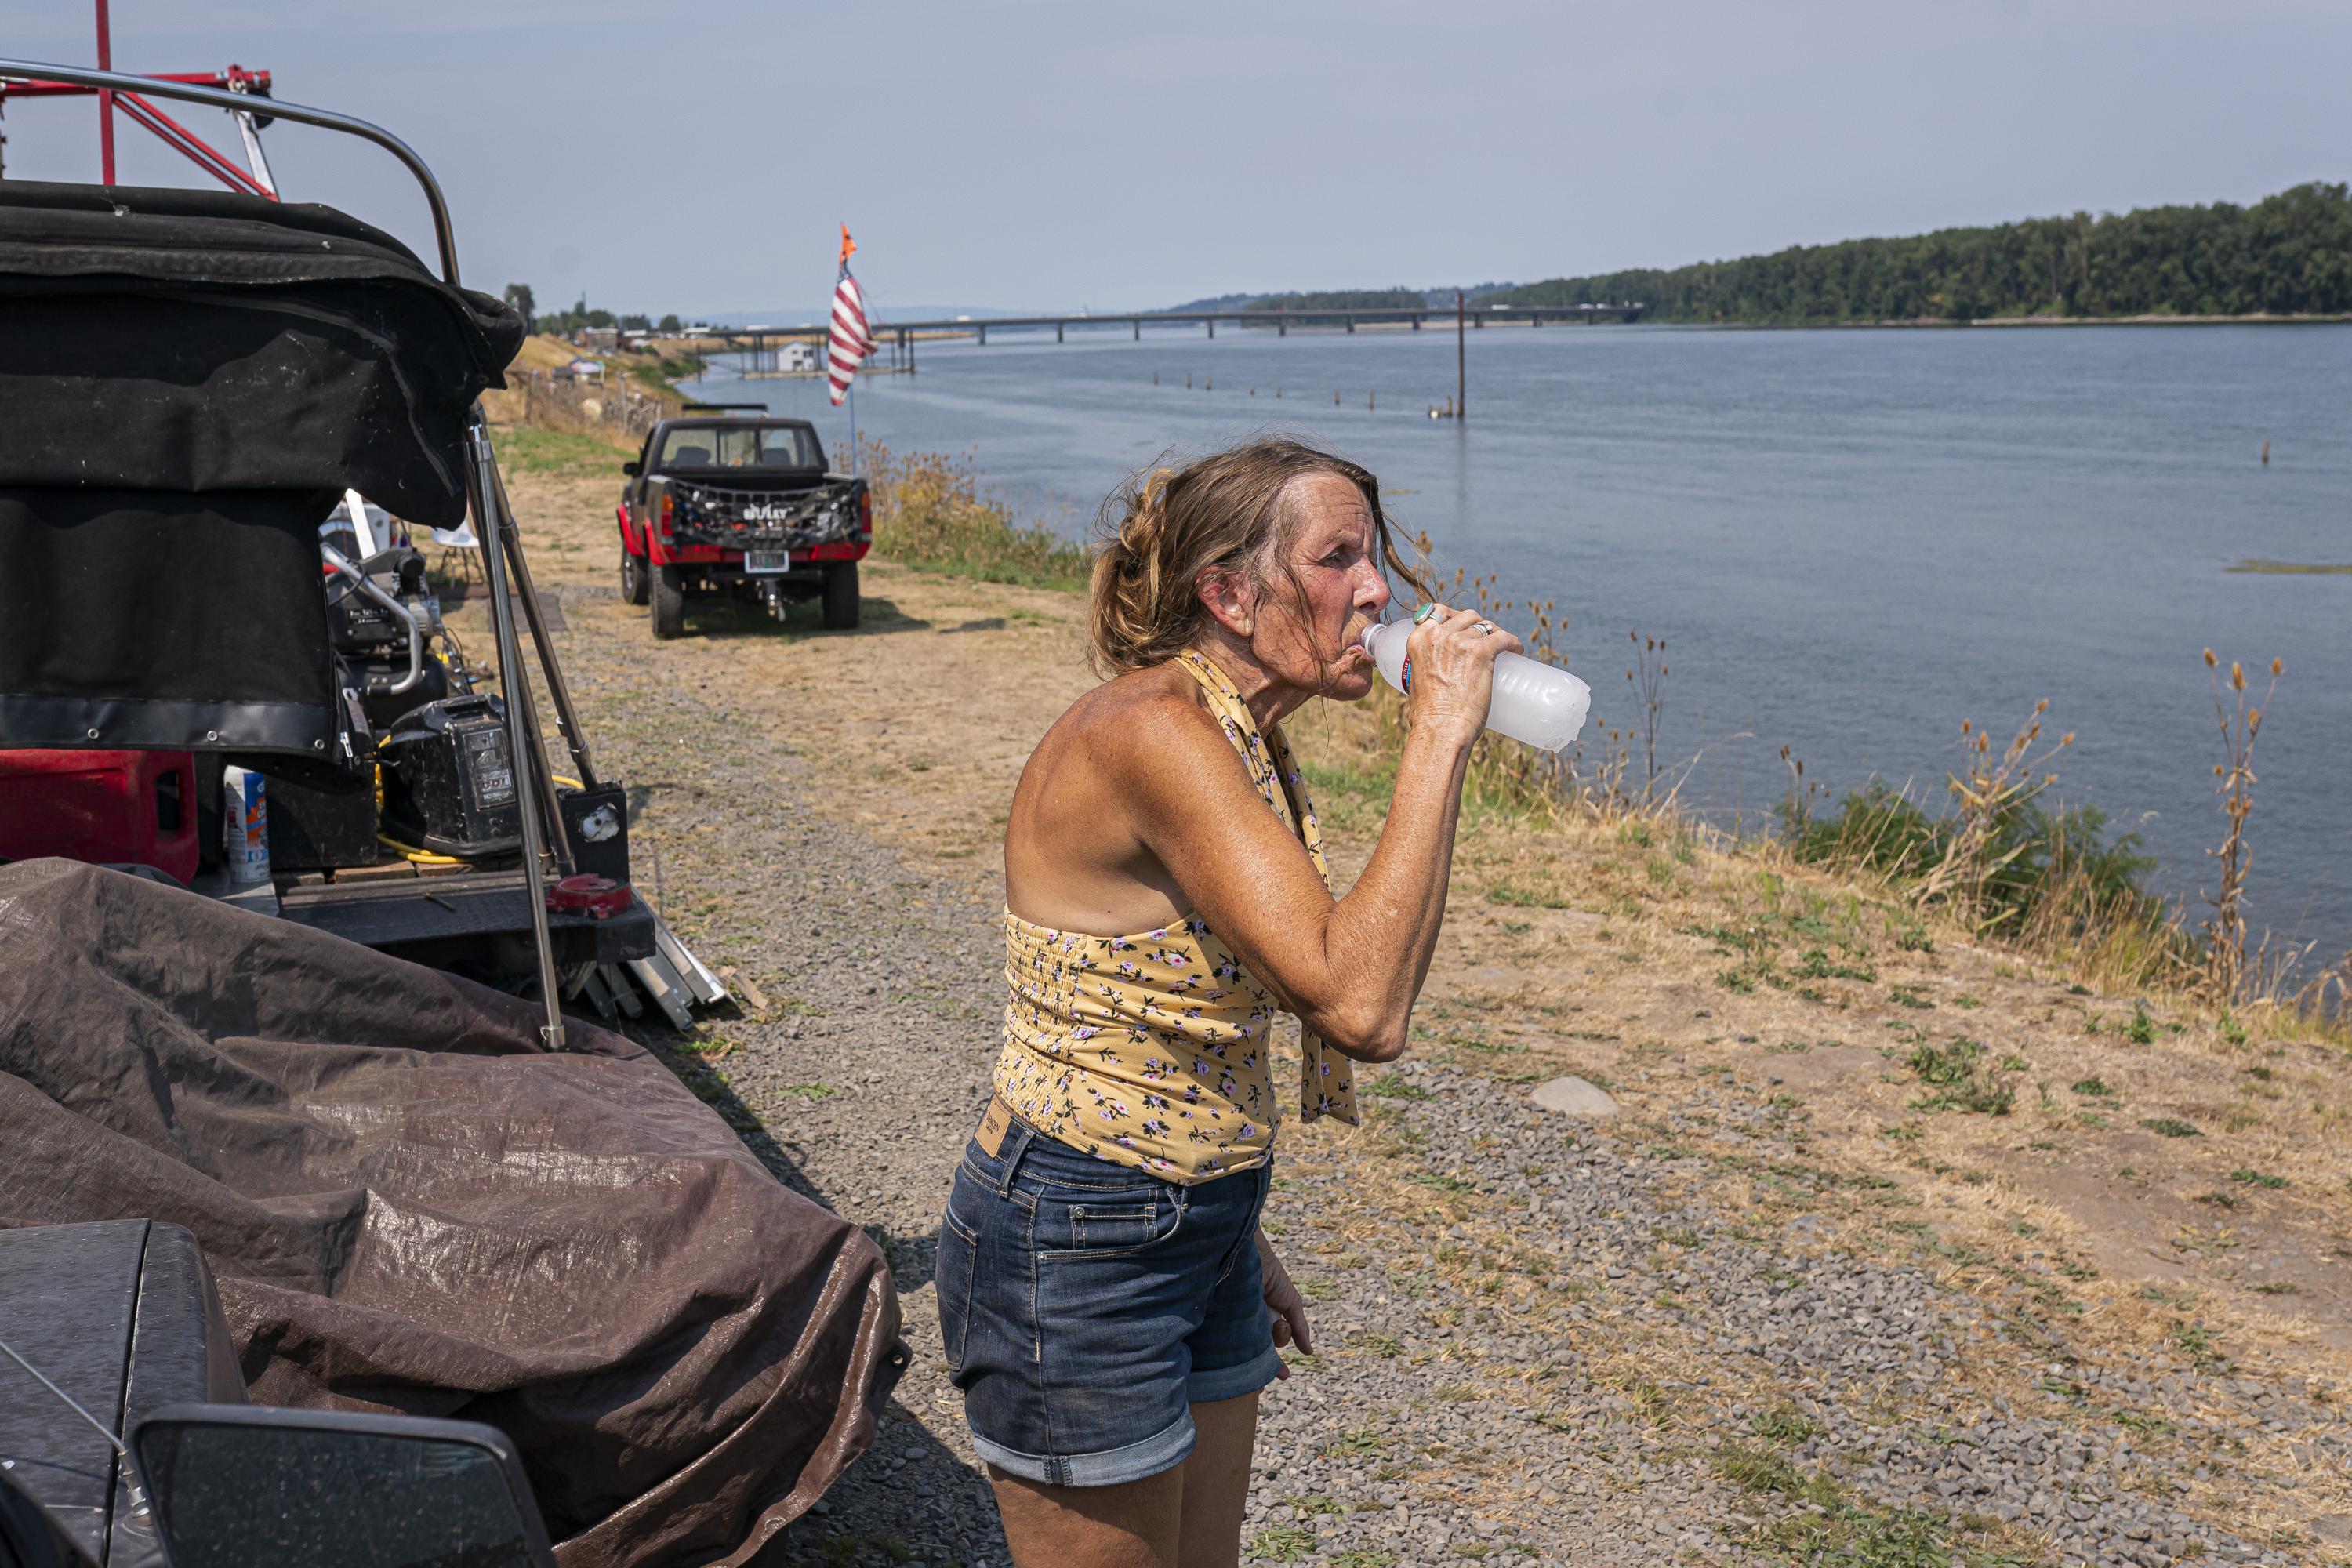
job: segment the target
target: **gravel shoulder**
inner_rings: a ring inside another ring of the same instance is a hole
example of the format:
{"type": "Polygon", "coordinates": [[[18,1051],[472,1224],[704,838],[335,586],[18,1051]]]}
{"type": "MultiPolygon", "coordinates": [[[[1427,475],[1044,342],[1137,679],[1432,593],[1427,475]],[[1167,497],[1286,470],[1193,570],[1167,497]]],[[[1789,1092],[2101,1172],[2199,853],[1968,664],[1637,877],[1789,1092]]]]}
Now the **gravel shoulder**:
{"type": "MultiPolygon", "coordinates": [[[[2317,1047],[2076,991],[2028,960],[1921,930],[1862,889],[1615,824],[1549,828],[1480,817],[1470,826],[1412,1057],[1369,1082],[1367,1126],[1286,1128],[1269,1224],[1316,1306],[1319,1352],[1268,1395],[1246,1545],[1256,1559],[1377,1567],[1492,1558],[1593,1563],[2352,1563],[2352,1439],[2342,1415],[2352,1349],[2352,1237],[2344,1215],[2352,1073],[2317,1047]],[[1539,1108],[1531,1091],[1566,1073],[1602,1089],[1614,1112],[1580,1118],[1539,1108]],[[1957,1038],[1982,1047],[1937,1084],[1957,1038]]],[[[661,645],[612,588],[616,476],[554,468],[513,476],[536,570],[564,599],[560,649],[604,767],[630,784],[640,882],[705,958],[750,978],[766,1000],[653,1042],[784,1179],[868,1228],[889,1250],[915,1354],[877,1445],[763,1563],[1006,1562],[940,1355],[929,1268],[937,1215],[995,1055],[1002,980],[997,828],[1029,744],[1086,684],[1076,600],[869,563],[866,628],[822,635],[806,607],[780,627],[744,605],[696,611],[687,638],[661,645]]],[[[1322,792],[1344,882],[1377,834],[1376,796],[1337,777],[1322,792]]],[[[1327,714],[1299,731],[1308,758],[1356,759],[1365,737],[1327,714]]]]}

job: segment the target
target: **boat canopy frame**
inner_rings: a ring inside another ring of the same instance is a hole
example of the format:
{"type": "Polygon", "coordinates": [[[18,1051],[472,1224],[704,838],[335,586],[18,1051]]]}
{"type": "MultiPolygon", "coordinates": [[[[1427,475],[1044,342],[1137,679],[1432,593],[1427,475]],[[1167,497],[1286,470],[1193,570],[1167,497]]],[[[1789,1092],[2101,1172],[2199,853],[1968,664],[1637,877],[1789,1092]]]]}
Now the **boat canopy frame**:
{"type": "MultiPolygon", "coordinates": [[[[520,811],[525,876],[545,1019],[539,1031],[548,1049],[563,1049],[566,1033],[546,898],[549,885],[572,869],[544,733],[537,721],[515,613],[519,605],[574,770],[585,784],[595,783],[588,748],[552,651],[481,405],[475,401],[465,419],[463,490],[480,545],[490,591],[488,604],[507,701],[504,719],[519,799],[537,805],[520,811]]],[[[369,121],[338,112],[285,101],[269,97],[268,116],[355,137],[382,148],[405,166],[425,195],[435,231],[441,280],[454,290],[461,286],[455,232],[439,183],[423,158],[400,137],[369,121]]],[[[257,98],[248,92],[97,68],[0,58],[0,84],[65,84],[110,95],[143,95],[252,114],[257,98]]]]}

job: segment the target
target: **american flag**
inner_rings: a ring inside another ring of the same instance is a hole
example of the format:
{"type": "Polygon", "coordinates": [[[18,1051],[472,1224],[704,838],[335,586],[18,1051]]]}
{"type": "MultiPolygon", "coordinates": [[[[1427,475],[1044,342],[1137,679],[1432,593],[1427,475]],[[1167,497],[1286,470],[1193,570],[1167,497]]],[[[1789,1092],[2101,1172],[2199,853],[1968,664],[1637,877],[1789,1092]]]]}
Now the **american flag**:
{"type": "Polygon", "coordinates": [[[839,275],[833,300],[829,342],[829,374],[831,404],[840,406],[851,385],[858,365],[875,350],[859,287],[849,268],[849,258],[856,248],[845,224],[843,227],[839,275]]]}

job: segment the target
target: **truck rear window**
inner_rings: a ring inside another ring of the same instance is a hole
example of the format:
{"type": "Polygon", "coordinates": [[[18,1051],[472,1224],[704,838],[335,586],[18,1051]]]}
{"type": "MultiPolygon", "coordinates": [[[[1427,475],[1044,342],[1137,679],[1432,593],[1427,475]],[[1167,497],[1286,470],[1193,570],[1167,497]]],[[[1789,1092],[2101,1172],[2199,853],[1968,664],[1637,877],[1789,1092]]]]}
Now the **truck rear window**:
{"type": "Polygon", "coordinates": [[[667,434],[656,465],[662,468],[700,468],[807,469],[821,467],[818,450],[810,431],[795,426],[707,426],[673,429],[667,434]]]}

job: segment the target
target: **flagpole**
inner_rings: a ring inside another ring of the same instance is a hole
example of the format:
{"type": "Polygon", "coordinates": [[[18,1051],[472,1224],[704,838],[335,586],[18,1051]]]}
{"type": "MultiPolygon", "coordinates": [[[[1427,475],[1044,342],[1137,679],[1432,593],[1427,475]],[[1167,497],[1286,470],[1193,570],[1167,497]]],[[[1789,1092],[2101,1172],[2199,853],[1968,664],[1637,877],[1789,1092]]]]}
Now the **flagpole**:
{"type": "Polygon", "coordinates": [[[852,440],[850,473],[854,476],[858,472],[858,438],[855,408],[855,371],[845,398],[848,407],[852,440]]]}

